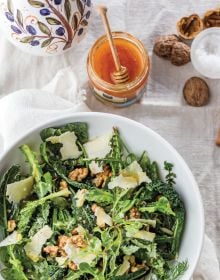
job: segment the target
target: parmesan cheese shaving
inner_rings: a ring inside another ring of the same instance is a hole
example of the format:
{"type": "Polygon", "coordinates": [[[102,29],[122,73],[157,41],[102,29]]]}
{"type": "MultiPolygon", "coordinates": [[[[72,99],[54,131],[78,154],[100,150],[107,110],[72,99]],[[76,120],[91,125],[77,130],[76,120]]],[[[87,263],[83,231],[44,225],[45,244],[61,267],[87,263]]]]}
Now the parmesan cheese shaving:
{"type": "Polygon", "coordinates": [[[30,176],[30,177],[7,185],[6,195],[8,198],[9,202],[18,203],[23,199],[24,199],[30,195],[33,189],[34,180],[32,176],[30,176]]]}
{"type": "MultiPolygon", "coordinates": [[[[88,159],[93,159],[97,158],[102,159],[104,158],[110,153],[111,149],[111,145],[110,141],[113,136],[113,132],[112,130],[108,132],[99,137],[96,138],[84,144],[84,147],[88,157],[88,159]]],[[[93,161],[94,162],[91,162],[89,166],[92,173],[95,174],[102,172],[103,170],[102,166],[101,166],[97,163],[93,161]]]]}
{"type": "Polygon", "coordinates": [[[112,226],[112,223],[113,225],[112,219],[109,215],[105,213],[104,209],[101,207],[97,206],[95,210],[95,213],[94,213],[97,218],[96,222],[98,226],[102,228],[103,227],[105,227],[105,223],[106,224],[110,226],[112,226]]]}
{"type": "Polygon", "coordinates": [[[135,188],[144,182],[151,182],[150,178],[146,175],[146,174],[141,168],[141,167],[137,161],[135,161],[131,163],[131,164],[121,171],[120,175],[114,178],[113,179],[108,185],[109,190],[110,189],[115,189],[113,188],[118,187],[124,189],[130,189],[135,188]]]}
{"type": "Polygon", "coordinates": [[[52,229],[48,226],[46,225],[35,234],[31,239],[24,247],[24,249],[28,257],[34,262],[36,262],[40,259],[41,253],[42,248],[46,241],[51,237],[53,233],[52,229]]]}
{"type": "Polygon", "coordinates": [[[60,143],[63,145],[60,150],[61,156],[62,156],[62,160],[73,159],[77,159],[82,153],[82,151],[79,151],[79,149],[76,143],[77,138],[74,132],[72,131],[73,132],[68,131],[58,136],[52,136],[46,139],[46,141],[48,141],[54,144],[60,143]]]}
{"type": "Polygon", "coordinates": [[[148,241],[153,242],[155,237],[155,233],[150,232],[142,230],[139,231],[132,236],[135,238],[142,239],[148,241]]]}
{"type": "Polygon", "coordinates": [[[78,190],[75,196],[76,200],[76,207],[80,208],[81,207],[82,207],[85,201],[87,192],[89,191],[85,189],[81,189],[83,190],[78,190]]]}
{"type": "Polygon", "coordinates": [[[22,235],[16,231],[15,230],[12,234],[8,235],[5,239],[0,242],[0,247],[3,247],[16,244],[17,243],[22,239],[22,235]]]}

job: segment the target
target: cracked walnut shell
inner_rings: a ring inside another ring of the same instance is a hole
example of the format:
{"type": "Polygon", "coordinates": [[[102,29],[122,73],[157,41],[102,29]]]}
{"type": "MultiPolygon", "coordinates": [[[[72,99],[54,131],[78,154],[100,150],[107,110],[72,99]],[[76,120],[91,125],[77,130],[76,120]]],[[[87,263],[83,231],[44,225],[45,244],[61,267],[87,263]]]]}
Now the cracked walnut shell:
{"type": "Polygon", "coordinates": [[[200,15],[195,14],[189,15],[191,16],[181,18],[177,23],[177,30],[179,34],[179,36],[183,38],[183,39],[190,40],[195,38],[203,29],[203,22],[199,16],[200,15]]]}
{"type": "Polygon", "coordinates": [[[191,60],[190,55],[190,47],[184,43],[180,42],[176,42],[173,46],[171,54],[171,63],[177,66],[179,66],[187,64],[191,60]]]}
{"type": "Polygon", "coordinates": [[[220,147],[220,129],[219,127],[217,134],[216,141],[215,140],[216,145],[220,147]]]}
{"type": "Polygon", "coordinates": [[[193,77],[186,81],[183,91],[183,94],[186,101],[189,105],[197,107],[203,106],[207,104],[209,100],[210,93],[209,92],[209,88],[205,81],[202,79],[197,77],[193,77]]]}
{"type": "Polygon", "coordinates": [[[207,28],[214,27],[220,27],[220,9],[215,9],[217,10],[211,10],[207,11],[203,19],[204,26],[207,28]]]}
{"type": "Polygon", "coordinates": [[[153,50],[156,55],[160,57],[169,59],[171,56],[171,54],[174,43],[179,42],[180,42],[180,40],[177,36],[173,34],[174,35],[167,35],[158,37],[155,41],[154,47],[153,50]]]}

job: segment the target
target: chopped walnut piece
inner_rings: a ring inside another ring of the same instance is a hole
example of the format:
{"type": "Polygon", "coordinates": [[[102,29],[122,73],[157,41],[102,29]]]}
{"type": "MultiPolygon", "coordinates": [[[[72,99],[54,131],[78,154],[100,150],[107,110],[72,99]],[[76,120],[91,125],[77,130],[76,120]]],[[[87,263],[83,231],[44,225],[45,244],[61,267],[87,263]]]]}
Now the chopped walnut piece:
{"type": "Polygon", "coordinates": [[[131,219],[139,219],[140,217],[140,213],[137,208],[134,207],[130,209],[130,211],[129,215],[131,219]]]}
{"type": "Polygon", "coordinates": [[[93,183],[97,186],[95,187],[103,187],[106,181],[112,174],[109,166],[107,164],[104,168],[104,171],[100,173],[96,174],[96,178],[93,179],[93,183]]]}
{"type": "Polygon", "coordinates": [[[78,233],[78,227],[74,229],[71,231],[72,236],[73,235],[78,235],[79,231],[78,233]]]}
{"type": "Polygon", "coordinates": [[[77,247],[81,248],[85,248],[87,246],[87,242],[85,240],[83,235],[75,235],[71,237],[71,240],[73,244],[77,247]]]}
{"type": "Polygon", "coordinates": [[[88,168],[77,168],[75,169],[69,173],[68,177],[70,177],[68,178],[74,181],[81,182],[82,182],[82,180],[86,178],[88,176],[89,170],[88,168]]]}
{"type": "Polygon", "coordinates": [[[7,231],[9,232],[13,232],[16,227],[16,223],[15,220],[8,220],[7,227],[7,231]]]}
{"type": "Polygon", "coordinates": [[[62,180],[60,183],[60,188],[59,189],[61,190],[68,189],[68,185],[66,181],[62,180]]]}
{"type": "Polygon", "coordinates": [[[67,256],[67,254],[65,250],[63,249],[59,249],[59,252],[60,256],[65,257],[67,256]]]}
{"type": "Polygon", "coordinates": [[[78,268],[77,264],[76,264],[72,261],[68,263],[68,267],[72,270],[74,271],[78,270],[78,268]]]}
{"type": "Polygon", "coordinates": [[[72,238],[64,235],[62,235],[58,237],[58,247],[62,249],[71,239],[72,238]]]}
{"type": "Polygon", "coordinates": [[[82,228],[83,227],[79,226],[75,228],[71,231],[72,236],[73,235],[77,235],[81,233],[82,233],[82,228]]]}
{"type": "Polygon", "coordinates": [[[58,253],[59,248],[57,247],[59,246],[48,246],[43,248],[43,252],[47,253],[48,254],[52,257],[56,257],[58,253]]]}

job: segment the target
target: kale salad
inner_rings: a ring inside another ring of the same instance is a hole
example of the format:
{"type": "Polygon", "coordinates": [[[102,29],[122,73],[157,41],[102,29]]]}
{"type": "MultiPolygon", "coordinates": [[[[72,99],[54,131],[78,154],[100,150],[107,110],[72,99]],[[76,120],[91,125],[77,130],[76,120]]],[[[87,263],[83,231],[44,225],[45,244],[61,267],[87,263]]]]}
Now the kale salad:
{"type": "Polygon", "coordinates": [[[25,159],[24,166],[13,165],[1,176],[0,187],[0,261],[3,265],[1,272],[2,277],[7,280],[26,280],[30,279],[39,280],[72,280],[76,279],[115,280],[153,279],[170,280],[179,279],[188,268],[187,260],[178,263],[178,254],[185,222],[185,210],[183,202],[174,188],[176,175],[172,171],[174,166],[166,161],[163,168],[167,171],[166,179],[162,179],[156,162],[152,162],[145,151],[140,155],[133,154],[126,146],[126,141],[122,140],[119,129],[114,128],[93,139],[89,138],[89,129],[87,123],[77,122],[58,127],[44,129],[40,134],[42,141],[38,150],[34,150],[29,146],[25,144],[19,148],[25,159]]]}

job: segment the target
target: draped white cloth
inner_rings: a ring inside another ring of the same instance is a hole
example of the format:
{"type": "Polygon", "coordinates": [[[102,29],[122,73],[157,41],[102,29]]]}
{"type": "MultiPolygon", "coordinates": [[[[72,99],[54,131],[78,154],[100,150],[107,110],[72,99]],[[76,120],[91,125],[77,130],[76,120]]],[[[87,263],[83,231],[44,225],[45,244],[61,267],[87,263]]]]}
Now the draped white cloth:
{"type": "MultiPolygon", "coordinates": [[[[59,71],[53,80],[41,90],[31,89],[33,90],[21,90],[8,95],[0,100],[0,125],[1,129],[0,133],[1,145],[1,152],[24,134],[28,132],[28,130],[60,115],[67,115],[73,112],[81,112],[90,111],[90,110],[84,101],[84,95],[78,88],[76,78],[71,67],[69,67],[59,71]]],[[[206,236],[203,250],[200,262],[194,276],[194,280],[219,280],[220,278],[219,266],[214,246],[211,240],[206,236]]]]}
{"type": "Polygon", "coordinates": [[[87,87],[86,60],[89,49],[95,40],[104,33],[99,16],[94,13],[89,33],[83,42],[73,50],[61,56],[48,58],[34,57],[21,52],[0,36],[0,63],[1,67],[0,76],[0,96],[8,95],[0,101],[0,147],[11,143],[26,130],[34,125],[59,114],[76,110],[76,103],[81,111],[88,110],[81,98],[81,94],[75,95],[77,84],[71,69],[76,73],[79,87],[87,90],[86,103],[92,111],[104,111],[127,116],[148,126],[166,138],[182,155],[190,167],[198,182],[205,206],[206,222],[206,232],[213,242],[207,238],[198,271],[202,272],[203,278],[196,274],[196,279],[205,279],[214,280],[220,279],[215,251],[220,259],[220,213],[219,209],[220,193],[219,183],[220,179],[220,149],[214,145],[215,136],[220,125],[220,80],[206,80],[211,90],[211,100],[208,106],[200,108],[193,108],[185,104],[182,95],[182,89],[186,80],[190,77],[199,75],[190,63],[182,67],[176,67],[152,54],[153,39],[158,35],[175,33],[176,22],[180,17],[194,13],[204,14],[206,10],[214,8],[220,4],[213,0],[183,0],[179,1],[173,0],[110,0],[93,0],[94,4],[100,3],[107,4],[109,8],[109,17],[113,30],[123,30],[131,33],[141,39],[148,49],[151,59],[151,72],[145,95],[141,104],[136,104],[130,107],[122,109],[116,109],[105,106],[94,98],[87,87]],[[58,71],[58,74],[50,86],[40,90],[46,84],[54,78],[58,71]],[[71,68],[57,71],[71,65],[71,68]],[[16,90],[32,88],[29,90],[16,90]]]}

